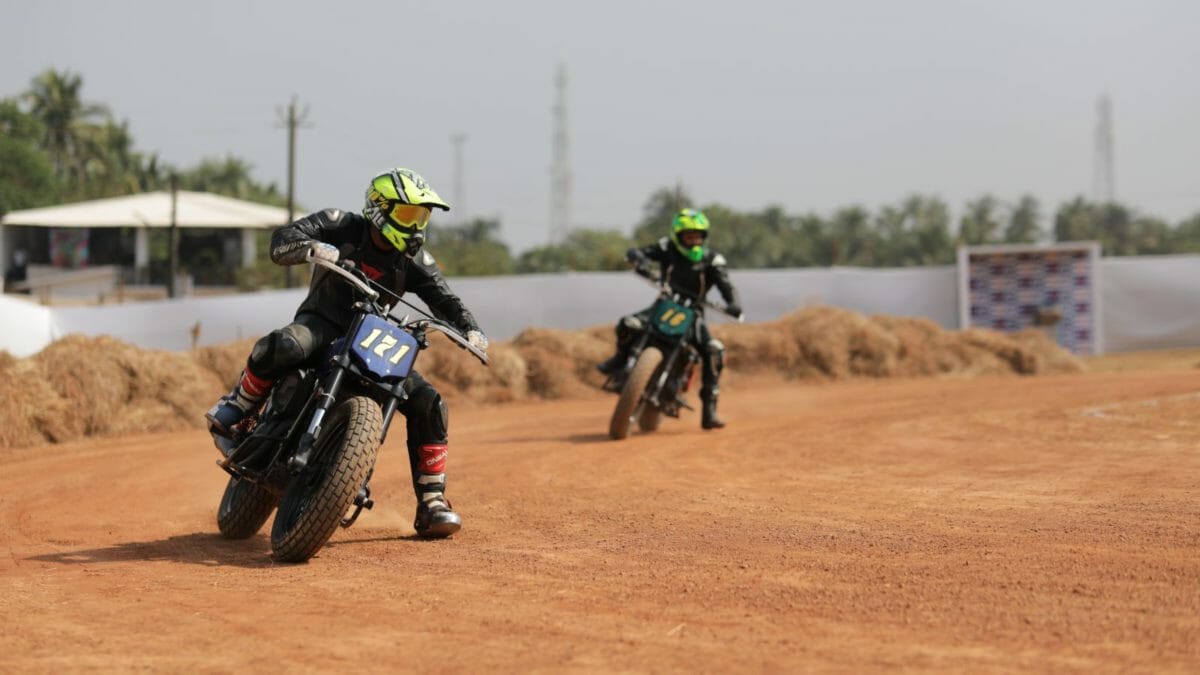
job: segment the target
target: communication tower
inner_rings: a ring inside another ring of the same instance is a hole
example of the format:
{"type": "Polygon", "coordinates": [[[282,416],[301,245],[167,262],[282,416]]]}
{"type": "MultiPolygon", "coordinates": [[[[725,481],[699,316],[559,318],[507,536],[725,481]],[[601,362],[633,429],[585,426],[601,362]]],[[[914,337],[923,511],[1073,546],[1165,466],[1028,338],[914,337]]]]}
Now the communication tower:
{"type": "Polygon", "coordinates": [[[468,137],[463,133],[457,133],[450,136],[450,140],[454,150],[453,162],[454,208],[458,215],[458,222],[467,222],[466,200],[463,173],[463,146],[468,137]]]}
{"type": "Polygon", "coordinates": [[[1112,102],[1106,93],[1098,99],[1093,172],[1093,199],[1099,203],[1109,203],[1115,201],[1115,164],[1113,140],[1112,102]]]}
{"type": "Polygon", "coordinates": [[[553,107],[552,163],[550,168],[551,184],[549,243],[559,243],[565,239],[569,230],[570,208],[571,174],[568,156],[567,111],[566,98],[567,74],[565,65],[559,65],[554,79],[555,91],[555,101],[553,107]]]}

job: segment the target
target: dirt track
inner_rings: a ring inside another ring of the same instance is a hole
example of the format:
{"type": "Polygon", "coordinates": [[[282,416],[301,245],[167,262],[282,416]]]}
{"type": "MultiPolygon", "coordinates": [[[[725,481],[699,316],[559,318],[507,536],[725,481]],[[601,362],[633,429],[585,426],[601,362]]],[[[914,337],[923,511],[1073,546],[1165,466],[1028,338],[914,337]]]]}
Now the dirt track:
{"type": "Polygon", "coordinates": [[[214,512],[225,479],[206,435],[192,432],[0,451],[0,672],[112,669],[413,671],[851,671],[872,670],[1197,672],[1200,668],[1200,370],[1017,378],[887,380],[821,384],[733,380],[723,403],[732,428],[704,434],[692,414],[654,434],[615,444],[603,438],[612,397],[479,408],[459,403],[452,411],[450,494],[466,523],[453,540],[429,543],[411,539],[412,498],[399,439],[388,441],[374,484],[378,505],[305,566],[273,565],[265,537],[228,543],[215,535],[214,512]]]}

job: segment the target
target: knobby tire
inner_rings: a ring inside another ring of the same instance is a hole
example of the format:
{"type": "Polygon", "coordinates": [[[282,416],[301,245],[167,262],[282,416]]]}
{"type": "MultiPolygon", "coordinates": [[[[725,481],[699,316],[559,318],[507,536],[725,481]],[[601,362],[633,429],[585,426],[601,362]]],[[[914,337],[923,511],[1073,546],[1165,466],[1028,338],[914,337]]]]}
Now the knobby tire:
{"type": "Polygon", "coordinates": [[[379,446],[382,426],[381,412],[377,403],[367,397],[357,396],[338,404],[323,425],[309,467],[293,478],[281,500],[272,529],[272,556],[280,562],[302,562],[313,556],[335,532],[374,464],[379,446]]]}
{"type": "Polygon", "coordinates": [[[619,440],[627,437],[637,407],[653,374],[664,357],[657,348],[648,347],[640,354],[625,383],[610,421],[609,434],[612,439],[619,440]]]}
{"type": "Polygon", "coordinates": [[[270,516],[278,501],[278,497],[256,483],[235,477],[230,477],[218,508],[217,521],[221,536],[227,539],[245,539],[257,533],[270,516]]]}

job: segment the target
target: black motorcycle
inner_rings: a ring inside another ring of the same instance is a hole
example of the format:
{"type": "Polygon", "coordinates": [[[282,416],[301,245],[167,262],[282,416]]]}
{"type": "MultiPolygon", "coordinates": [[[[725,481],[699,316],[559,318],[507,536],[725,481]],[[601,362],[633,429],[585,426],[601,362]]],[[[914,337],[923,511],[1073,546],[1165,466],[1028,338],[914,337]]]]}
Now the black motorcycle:
{"type": "Polygon", "coordinates": [[[607,378],[603,388],[620,395],[610,421],[609,436],[616,440],[627,438],[635,421],[641,432],[652,432],[658,429],[663,416],[678,418],[681,409],[695,410],[684,397],[691,387],[701,357],[689,338],[695,327],[697,308],[706,307],[725,314],[741,322],[744,316],[731,314],[723,308],[709,303],[696,295],[650,273],[638,269],[638,274],[652,283],[659,291],[659,297],[648,312],[648,325],[644,325],[629,352],[629,356],[623,368],[607,378]]]}
{"type": "Polygon", "coordinates": [[[221,535],[230,539],[245,539],[257,533],[278,505],[271,533],[272,557],[281,562],[303,562],[315,554],[340,526],[350,527],[364,510],[373,506],[369,484],[378,453],[398,406],[408,396],[402,388],[421,349],[428,347],[427,330],[439,331],[487,365],[487,355],[470,344],[453,326],[429,316],[412,321],[391,317],[392,303],[381,301],[381,292],[399,302],[409,304],[369,279],[350,262],[331,263],[310,256],[309,261],[339,276],[357,289],[354,317],[345,336],[331,343],[317,365],[292,372],[278,381],[261,407],[237,427],[232,438],[217,437],[217,445],[226,458],[217,462],[230,476],[216,516],[221,535]]]}

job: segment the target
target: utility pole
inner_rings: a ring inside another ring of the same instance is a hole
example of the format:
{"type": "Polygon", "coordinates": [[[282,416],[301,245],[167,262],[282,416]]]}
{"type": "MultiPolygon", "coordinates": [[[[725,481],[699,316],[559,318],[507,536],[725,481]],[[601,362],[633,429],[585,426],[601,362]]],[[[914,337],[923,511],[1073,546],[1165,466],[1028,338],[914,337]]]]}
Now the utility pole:
{"type": "Polygon", "coordinates": [[[1110,203],[1115,201],[1115,162],[1113,140],[1112,102],[1106,93],[1100,97],[1097,104],[1097,122],[1095,136],[1093,175],[1093,199],[1099,203],[1110,203]]]}
{"type": "Polygon", "coordinates": [[[169,272],[168,289],[169,297],[173,299],[179,296],[178,278],[179,272],[179,247],[178,236],[177,213],[178,176],[173,170],[169,177],[171,199],[169,233],[168,231],[169,265],[169,272]]]}
{"type": "MultiPolygon", "coordinates": [[[[276,126],[288,128],[287,168],[288,172],[286,202],[289,224],[295,220],[294,188],[295,184],[295,147],[296,131],[298,127],[312,127],[307,121],[308,109],[307,105],[302,112],[297,113],[297,101],[294,95],[286,110],[286,114],[281,110],[277,111],[281,118],[280,123],[276,126]]],[[[293,277],[292,266],[285,266],[285,286],[290,289],[293,285],[293,277]]]]}
{"type": "Polygon", "coordinates": [[[459,210],[459,223],[466,223],[468,218],[466,208],[466,202],[463,175],[463,145],[467,139],[466,134],[457,133],[450,136],[450,140],[454,148],[454,162],[453,169],[454,191],[455,208],[459,210]]]}
{"type": "Polygon", "coordinates": [[[565,65],[560,64],[556,73],[554,81],[556,90],[555,103],[552,109],[554,121],[552,144],[550,223],[549,239],[551,244],[561,243],[567,236],[569,226],[570,212],[571,173],[568,155],[567,112],[566,96],[567,74],[565,65]]]}

